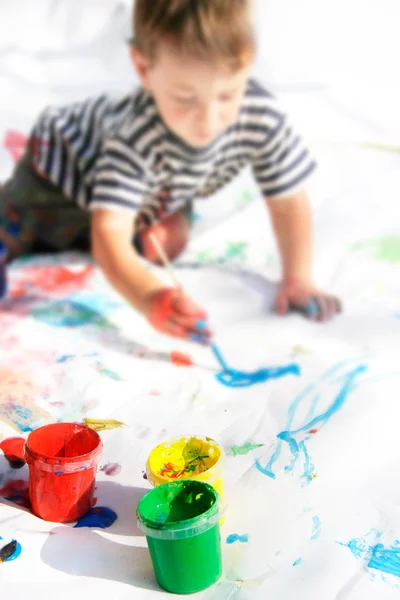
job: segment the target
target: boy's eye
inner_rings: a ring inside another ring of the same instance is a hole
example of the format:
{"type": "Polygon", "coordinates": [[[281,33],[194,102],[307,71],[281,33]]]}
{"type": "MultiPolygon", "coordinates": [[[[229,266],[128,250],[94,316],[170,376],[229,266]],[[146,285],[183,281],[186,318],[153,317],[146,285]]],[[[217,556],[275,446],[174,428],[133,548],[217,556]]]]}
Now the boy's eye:
{"type": "Polygon", "coordinates": [[[192,104],[195,102],[195,98],[191,97],[175,97],[175,101],[181,104],[192,104]]]}

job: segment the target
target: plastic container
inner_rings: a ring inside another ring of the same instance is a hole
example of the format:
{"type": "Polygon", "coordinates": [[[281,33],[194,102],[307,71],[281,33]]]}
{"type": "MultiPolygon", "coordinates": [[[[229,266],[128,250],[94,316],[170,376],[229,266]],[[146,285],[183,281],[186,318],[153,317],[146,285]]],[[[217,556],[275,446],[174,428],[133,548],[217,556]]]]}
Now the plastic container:
{"type": "Polygon", "coordinates": [[[168,483],[155,488],[149,492],[140,500],[137,511],[138,525],[145,533],[156,577],[161,587],[169,592],[179,594],[189,594],[201,591],[211,586],[221,577],[222,571],[221,542],[219,522],[221,515],[219,495],[211,485],[197,481],[182,481],[168,483]]]}
{"type": "Polygon", "coordinates": [[[221,447],[211,438],[200,436],[193,436],[189,437],[177,437],[164,442],[152,450],[146,465],[146,471],[149,482],[155,487],[171,481],[184,480],[193,480],[205,482],[213,486],[219,492],[223,506],[225,502],[223,472],[223,468],[225,456],[221,447]]]}
{"type": "Polygon", "coordinates": [[[102,442],[97,432],[84,425],[71,423],[57,423],[43,426],[30,433],[24,445],[19,446],[17,438],[12,438],[8,458],[14,461],[25,460],[29,467],[29,494],[32,512],[43,520],[55,522],[72,522],[81,518],[92,508],[96,474],[98,461],[102,450],[102,442]],[[18,448],[21,448],[21,456],[18,456],[18,448]]]}
{"type": "Polygon", "coordinates": [[[4,242],[0,241],[0,300],[6,296],[7,292],[7,269],[8,249],[4,242]]]}

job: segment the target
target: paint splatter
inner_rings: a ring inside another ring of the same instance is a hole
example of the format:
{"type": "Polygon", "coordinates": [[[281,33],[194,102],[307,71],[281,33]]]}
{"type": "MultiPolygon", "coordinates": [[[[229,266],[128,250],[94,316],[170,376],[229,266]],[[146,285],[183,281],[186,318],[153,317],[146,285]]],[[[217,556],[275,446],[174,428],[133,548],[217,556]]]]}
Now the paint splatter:
{"type": "Polygon", "coordinates": [[[170,357],[171,357],[171,361],[175,366],[184,367],[188,367],[193,366],[193,362],[189,355],[184,354],[176,351],[172,351],[170,357]]]}
{"type": "Polygon", "coordinates": [[[293,563],[293,567],[295,567],[299,565],[304,561],[302,560],[304,559],[300,558],[298,559],[293,563]]]}
{"type": "Polygon", "coordinates": [[[110,430],[126,426],[124,423],[113,419],[107,420],[84,418],[83,420],[87,426],[93,429],[98,432],[101,431],[110,430]]]}
{"type": "Polygon", "coordinates": [[[313,527],[311,535],[311,540],[316,540],[320,537],[321,533],[321,521],[319,517],[314,515],[313,520],[313,527]]]}
{"type": "Polygon", "coordinates": [[[97,353],[91,353],[93,354],[75,355],[64,355],[60,357],[56,360],[57,363],[62,364],[81,358],[91,358],[99,356],[99,354],[97,353]]]}
{"type": "MultiPolygon", "coordinates": [[[[16,540],[12,540],[0,549],[0,563],[6,562],[10,562],[15,560],[21,555],[22,549],[21,544],[16,540]]],[[[0,542],[4,539],[0,536],[0,542]]]]}
{"type": "Polygon", "coordinates": [[[122,379],[120,375],[116,372],[107,368],[99,362],[97,362],[95,367],[97,372],[102,375],[110,378],[114,380],[115,381],[122,381],[122,379]]]}
{"type": "Polygon", "coordinates": [[[85,516],[78,520],[78,521],[74,526],[74,528],[81,528],[85,527],[98,528],[105,529],[111,527],[118,518],[117,514],[111,509],[107,507],[95,507],[90,510],[85,516]]]}
{"type": "Polygon", "coordinates": [[[39,321],[53,327],[64,327],[77,328],[92,325],[104,329],[116,329],[114,325],[109,322],[105,317],[94,310],[75,301],[69,300],[61,300],[57,302],[50,303],[44,306],[35,308],[31,311],[31,315],[39,321]]]}
{"type": "Polygon", "coordinates": [[[20,433],[26,433],[32,431],[41,421],[49,419],[50,415],[43,409],[35,405],[34,401],[40,392],[40,388],[36,384],[32,382],[32,377],[25,373],[0,367],[0,421],[4,422],[20,433]]]}
{"type": "Polygon", "coordinates": [[[395,265],[400,263],[400,236],[389,236],[383,238],[365,241],[356,244],[352,246],[352,250],[365,252],[370,256],[376,260],[383,261],[395,265]]]}
{"type": "Polygon", "coordinates": [[[249,441],[244,444],[240,446],[235,445],[231,446],[228,452],[228,455],[235,457],[240,456],[244,456],[250,453],[258,448],[260,448],[264,446],[264,444],[258,444],[251,442],[253,441],[249,441]]]}
{"type": "Polygon", "coordinates": [[[23,456],[25,441],[23,438],[17,437],[19,438],[14,437],[12,438],[8,438],[4,440],[0,443],[0,448],[3,452],[5,457],[9,463],[10,467],[13,469],[19,469],[24,466],[25,462],[23,456]]]}
{"type": "Polygon", "coordinates": [[[100,468],[100,471],[104,472],[107,476],[114,476],[118,475],[121,471],[121,465],[117,463],[109,463],[100,468]]]}
{"type": "Polygon", "coordinates": [[[28,487],[28,483],[23,480],[9,480],[0,490],[0,497],[4,498],[7,500],[25,508],[30,508],[30,504],[28,487]]]}
{"type": "Polygon", "coordinates": [[[231,545],[237,542],[242,543],[248,543],[249,541],[249,535],[247,534],[242,535],[234,534],[230,534],[226,539],[226,543],[230,545],[231,545]]]}

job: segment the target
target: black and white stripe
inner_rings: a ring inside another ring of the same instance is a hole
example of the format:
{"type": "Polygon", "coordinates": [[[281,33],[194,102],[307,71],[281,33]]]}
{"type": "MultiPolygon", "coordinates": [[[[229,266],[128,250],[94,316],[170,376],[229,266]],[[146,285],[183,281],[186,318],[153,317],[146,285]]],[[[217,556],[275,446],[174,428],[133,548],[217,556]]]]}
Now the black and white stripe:
{"type": "Polygon", "coordinates": [[[264,196],[284,196],[290,194],[301,185],[314,168],[315,164],[303,142],[292,128],[278,102],[272,95],[255,81],[250,81],[236,122],[206,149],[198,149],[188,146],[167,129],[151,96],[141,87],[135,94],[114,100],[105,96],[63,108],[48,108],[42,113],[31,135],[36,139],[34,161],[38,168],[42,172],[69,197],[74,198],[82,208],[92,210],[102,208],[128,211],[142,217],[142,222],[149,224],[161,217],[161,194],[167,190],[169,200],[162,210],[174,212],[196,197],[207,197],[233,180],[243,168],[250,164],[264,196]]]}

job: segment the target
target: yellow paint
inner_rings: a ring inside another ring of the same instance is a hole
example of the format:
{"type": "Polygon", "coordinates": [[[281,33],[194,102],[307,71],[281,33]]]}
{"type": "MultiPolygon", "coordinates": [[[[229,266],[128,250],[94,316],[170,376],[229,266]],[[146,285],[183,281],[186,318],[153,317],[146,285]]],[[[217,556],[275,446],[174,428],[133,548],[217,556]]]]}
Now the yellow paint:
{"type": "Polygon", "coordinates": [[[224,502],[224,487],[222,467],[223,451],[213,439],[206,437],[183,437],[172,439],[161,444],[152,451],[149,457],[146,468],[149,481],[155,486],[176,480],[194,479],[208,483],[216,489],[224,502]]]}
{"type": "Polygon", "coordinates": [[[83,420],[87,426],[93,429],[97,432],[114,429],[125,426],[125,423],[115,420],[105,420],[85,418],[83,420]]]}

